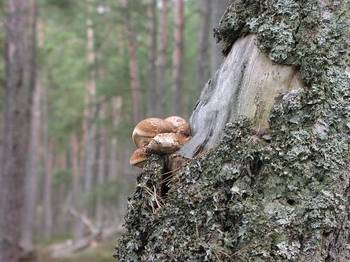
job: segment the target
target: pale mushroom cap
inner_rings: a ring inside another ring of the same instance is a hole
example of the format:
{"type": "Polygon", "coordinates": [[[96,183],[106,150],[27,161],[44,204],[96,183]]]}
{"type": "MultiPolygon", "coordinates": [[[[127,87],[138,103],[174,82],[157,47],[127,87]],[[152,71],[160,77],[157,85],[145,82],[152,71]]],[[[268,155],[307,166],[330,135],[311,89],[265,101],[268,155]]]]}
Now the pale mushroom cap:
{"type": "Polygon", "coordinates": [[[159,118],[147,118],[138,123],[135,128],[132,135],[132,139],[136,146],[138,147],[142,147],[148,144],[152,138],[158,134],[162,133],[166,133],[175,132],[175,128],[174,127],[171,123],[159,118]]]}
{"type": "Polygon", "coordinates": [[[175,152],[181,148],[189,139],[190,138],[183,135],[184,134],[176,133],[162,133],[154,137],[146,147],[148,149],[153,152],[167,154],[171,154],[175,152]]]}
{"type": "Polygon", "coordinates": [[[147,159],[148,155],[145,148],[137,148],[133,153],[130,158],[130,164],[137,167],[142,168],[144,166],[145,162],[147,159]]]}
{"type": "Polygon", "coordinates": [[[171,116],[167,118],[166,117],[165,121],[169,122],[175,127],[176,131],[176,132],[184,134],[185,136],[189,136],[191,132],[190,127],[186,120],[184,118],[177,116],[171,116]]]}

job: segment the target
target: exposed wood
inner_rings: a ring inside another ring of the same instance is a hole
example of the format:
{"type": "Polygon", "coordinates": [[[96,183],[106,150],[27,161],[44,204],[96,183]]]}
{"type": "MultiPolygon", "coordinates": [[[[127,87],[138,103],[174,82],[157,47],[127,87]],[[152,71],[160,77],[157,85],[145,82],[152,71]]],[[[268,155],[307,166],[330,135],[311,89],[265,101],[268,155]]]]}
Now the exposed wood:
{"type": "Polygon", "coordinates": [[[265,55],[260,52],[255,43],[255,37],[251,35],[236,41],[231,51],[217,72],[205,87],[191,117],[190,121],[193,138],[178,152],[182,155],[190,158],[202,151],[213,147],[218,144],[223,134],[225,124],[234,120],[241,116],[245,116],[251,119],[257,129],[264,129],[268,128],[268,117],[276,97],[283,92],[293,89],[297,89],[303,87],[297,69],[291,66],[286,66],[274,64],[265,55]]]}
{"type": "Polygon", "coordinates": [[[175,0],[175,22],[174,41],[175,45],[173,55],[173,61],[172,76],[173,80],[172,89],[172,114],[178,115],[182,115],[183,111],[182,104],[182,71],[183,43],[184,21],[184,0],[175,0]]]}
{"type": "Polygon", "coordinates": [[[29,153],[29,147],[31,124],[31,108],[33,91],[35,86],[35,75],[36,69],[35,48],[36,6],[35,1],[6,0],[6,30],[5,63],[6,73],[5,77],[4,114],[4,133],[2,158],[0,179],[0,208],[1,212],[0,221],[0,262],[15,262],[18,260],[20,253],[21,222],[23,213],[25,176],[27,164],[27,157],[29,153]]]}

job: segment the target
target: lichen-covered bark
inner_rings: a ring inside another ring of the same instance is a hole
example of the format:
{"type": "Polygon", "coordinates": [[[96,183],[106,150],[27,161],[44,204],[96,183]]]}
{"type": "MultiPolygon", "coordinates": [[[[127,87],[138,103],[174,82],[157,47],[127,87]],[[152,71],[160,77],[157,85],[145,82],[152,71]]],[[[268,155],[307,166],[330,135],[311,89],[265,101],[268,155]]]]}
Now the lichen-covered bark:
{"type": "Polygon", "coordinates": [[[116,253],[120,261],[316,261],[350,261],[350,225],[349,220],[350,180],[350,76],[348,66],[350,62],[349,1],[315,1],[272,0],[248,1],[243,0],[232,3],[215,34],[222,42],[225,55],[237,39],[249,33],[257,34],[259,48],[275,62],[299,67],[305,87],[285,94],[277,101],[270,116],[270,141],[257,140],[248,120],[240,119],[226,125],[225,132],[218,146],[199,156],[170,178],[170,188],[166,195],[157,195],[153,192],[162,192],[161,187],[162,160],[153,159],[138,179],[139,183],[135,193],[130,200],[128,213],[126,217],[126,232],[120,240],[116,253]]]}

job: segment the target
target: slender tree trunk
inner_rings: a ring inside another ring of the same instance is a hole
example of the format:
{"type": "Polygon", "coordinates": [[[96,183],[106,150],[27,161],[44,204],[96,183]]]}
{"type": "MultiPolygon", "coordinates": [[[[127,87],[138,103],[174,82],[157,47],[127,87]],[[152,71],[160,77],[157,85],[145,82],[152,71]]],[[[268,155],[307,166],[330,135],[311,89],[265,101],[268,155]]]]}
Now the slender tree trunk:
{"type": "MultiPolygon", "coordinates": [[[[107,133],[105,125],[106,109],[106,105],[102,104],[100,108],[99,120],[102,122],[99,129],[99,140],[98,147],[99,151],[98,158],[97,181],[97,185],[100,190],[103,185],[105,181],[106,173],[107,146],[107,133]]],[[[104,202],[99,190],[97,196],[95,214],[96,223],[98,227],[102,227],[104,220],[104,202]]]]}
{"type": "MultiPolygon", "coordinates": [[[[86,90],[85,121],[84,133],[86,134],[85,138],[84,169],[84,191],[87,193],[91,193],[94,173],[95,168],[96,152],[96,126],[95,122],[96,118],[96,108],[94,104],[96,101],[96,72],[95,68],[96,60],[96,56],[94,48],[94,35],[93,22],[89,17],[86,22],[86,31],[87,43],[86,50],[88,70],[88,77],[86,85],[86,90]]],[[[88,10],[89,15],[91,14],[92,8],[90,1],[91,0],[87,0],[88,10]]]]}
{"type": "Polygon", "coordinates": [[[40,105],[41,101],[41,94],[42,82],[38,79],[34,92],[33,102],[32,107],[32,125],[30,135],[31,139],[30,144],[30,153],[28,156],[28,163],[26,177],[25,192],[24,205],[22,219],[22,233],[21,242],[25,250],[29,252],[33,249],[33,234],[36,210],[37,196],[37,191],[38,177],[40,169],[40,155],[39,153],[41,145],[40,136],[41,114],[41,109],[40,105]]]}
{"type": "MultiPolygon", "coordinates": [[[[111,143],[110,144],[109,162],[108,167],[108,179],[111,181],[115,180],[114,181],[118,179],[118,171],[119,165],[118,167],[117,149],[118,141],[116,135],[112,134],[110,136],[111,143]]],[[[119,125],[121,118],[121,110],[123,102],[122,97],[120,96],[116,96],[112,101],[112,117],[111,115],[112,121],[112,129],[113,131],[117,129],[119,125]]]]}
{"type": "Polygon", "coordinates": [[[122,5],[125,11],[124,18],[125,31],[126,31],[128,47],[129,63],[129,83],[131,91],[132,101],[132,110],[133,122],[136,123],[141,120],[141,93],[139,75],[139,71],[137,58],[137,54],[135,38],[135,33],[132,24],[132,20],[130,16],[130,13],[128,0],[121,0],[122,5]]]}
{"type": "Polygon", "coordinates": [[[157,40],[157,32],[158,34],[157,25],[157,0],[149,0],[148,10],[147,10],[149,22],[149,51],[150,49],[149,56],[149,87],[147,91],[148,100],[148,104],[147,108],[148,116],[152,116],[156,115],[157,93],[157,54],[157,49],[158,45],[157,40]]]}
{"type": "MultiPolygon", "coordinates": [[[[79,165],[79,146],[78,139],[76,134],[72,134],[70,137],[70,153],[72,168],[72,205],[75,210],[80,211],[81,209],[81,180],[80,182],[81,175],[79,165]]],[[[76,242],[82,238],[83,234],[83,224],[82,224],[80,219],[75,217],[74,216],[73,231],[73,241],[76,242]]]]}
{"type": "Polygon", "coordinates": [[[35,86],[35,73],[36,69],[35,58],[35,35],[36,13],[35,1],[6,0],[7,15],[5,23],[6,25],[6,39],[5,62],[6,71],[5,88],[5,106],[4,133],[0,188],[0,260],[2,262],[17,262],[20,254],[21,216],[23,211],[25,178],[29,148],[31,124],[31,108],[33,91],[35,86]]]}
{"type": "Polygon", "coordinates": [[[157,60],[157,92],[156,94],[157,100],[156,104],[157,108],[156,112],[158,116],[165,116],[166,114],[165,112],[166,108],[165,104],[166,98],[165,99],[166,91],[166,86],[165,79],[167,59],[168,35],[168,0],[162,0],[161,3],[160,31],[160,39],[159,52],[157,60]]]}
{"type": "MultiPolygon", "coordinates": [[[[221,18],[230,1],[228,0],[214,0],[216,1],[211,1],[211,10],[212,8],[211,17],[211,32],[213,32],[213,28],[216,28],[219,24],[221,18]]],[[[217,71],[223,60],[223,56],[220,47],[217,43],[215,39],[212,37],[210,42],[211,48],[211,75],[213,75],[217,71]]]]}
{"type": "Polygon", "coordinates": [[[211,0],[204,0],[199,3],[200,17],[200,24],[198,40],[199,46],[198,50],[197,63],[197,81],[198,89],[197,93],[200,93],[204,85],[208,80],[210,76],[210,62],[209,45],[209,41],[211,30],[210,24],[211,6],[211,0]]]}
{"type": "MultiPolygon", "coordinates": [[[[31,112],[32,116],[32,120],[30,148],[30,153],[28,157],[25,191],[25,204],[22,219],[22,233],[21,242],[26,252],[31,252],[33,249],[33,234],[35,226],[35,223],[37,199],[38,178],[41,167],[40,155],[42,146],[41,139],[42,131],[42,118],[41,111],[43,82],[40,71],[37,75],[38,75],[35,88],[33,94],[33,102],[31,112]]],[[[38,48],[43,48],[44,40],[44,28],[42,22],[37,23],[38,48]]]]}
{"type": "Polygon", "coordinates": [[[174,39],[175,45],[173,55],[173,71],[172,100],[172,113],[180,115],[184,113],[182,106],[182,68],[183,46],[183,42],[184,20],[184,0],[175,0],[175,24],[174,39]]]}
{"type": "Polygon", "coordinates": [[[44,238],[47,240],[51,239],[53,227],[53,220],[52,197],[52,193],[53,159],[52,144],[47,138],[43,141],[47,144],[45,146],[45,167],[44,190],[44,228],[43,232],[44,234],[44,238]]]}

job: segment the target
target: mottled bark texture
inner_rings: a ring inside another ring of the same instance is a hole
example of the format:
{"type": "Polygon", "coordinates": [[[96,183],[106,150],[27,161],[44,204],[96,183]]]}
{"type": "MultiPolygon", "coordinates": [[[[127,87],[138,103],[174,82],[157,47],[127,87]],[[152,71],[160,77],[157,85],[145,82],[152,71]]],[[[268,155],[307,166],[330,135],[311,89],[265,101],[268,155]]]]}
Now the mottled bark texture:
{"type": "Polygon", "coordinates": [[[18,261],[21,249],[20,244],[21,226],[21,219],[24,201],[24,192],[27,157],[29,153],[29,146],[31,123],[31,113],[32,95],[35,84],[35,30],[36,14],[35,1],[8,0],[6,3],[6,18],[5,22],[6,34],[5,62],[6,72],[4,89],[5,93],[4,98],[4,109],[5,113],[3,146],[0,179],[0,262],[14,262],[18,261]]]}
{"type": "MultiPolygon", "coordinates": [[[[349,177],[350,107],[350,76],[347,67],[350,62],[349,40],[350,36],[349,1],[308,1],[278,0],[242,1],[233,2],[226,12],[216,33],[217,38],[223,42],[223,50],[229,61],[235,48],[246,34],[256,34],[257,46],[273,62],[299,70],[303,85],[292,85],[291,91],[285,91],[277,97],[268,117],[269,135],[264,137],[256,128],[253,117],[244,113],[245,118],[227,118],[227,123],[212,133],[218,137],[210,147],[206,139],[201,146],[208,149],[189,161],[187,165],[172,176],[168,183],[169,189],[164,192],[161,183],[163,168],[163,158],[154,156],[139,177],[136,191],[130,200],[126,222],[126,232],[119,241],[116,255],[120,261],[319,261],[350,261],[349,203],[350,197],[349,177]]],[[[213,85],[211,91],[215,96],[222,86],[213,85]]],[[[228,103],[225,110],[233,112],[236,105],[228,103]]],[[[244,72],[245,65],[237,58],[237,64],[244,72]]],[[[236,70],[232,67],[225,70],[236,70]]],[[[207,132],[205,125],[203,132],[207,132]]]]}

